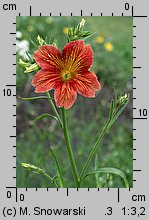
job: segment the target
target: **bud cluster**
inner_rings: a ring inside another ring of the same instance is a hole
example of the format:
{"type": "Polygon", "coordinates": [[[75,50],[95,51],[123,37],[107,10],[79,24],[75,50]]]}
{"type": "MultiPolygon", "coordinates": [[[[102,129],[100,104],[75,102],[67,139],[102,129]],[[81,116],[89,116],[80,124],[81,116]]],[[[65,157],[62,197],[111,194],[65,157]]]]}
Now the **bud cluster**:
{"type": "Polygon", "coordinates": [[[68,36],[67,37],[69,42],[72,41],[80,39],[84,39],[91,36],[91,34],[92,36],[91,31],[87,30],[84,29],[85,21],[83,18],[79,24],[78,24],[75,22],[73,26],[74,27],[69,28],[68,32],[68,36]]]}

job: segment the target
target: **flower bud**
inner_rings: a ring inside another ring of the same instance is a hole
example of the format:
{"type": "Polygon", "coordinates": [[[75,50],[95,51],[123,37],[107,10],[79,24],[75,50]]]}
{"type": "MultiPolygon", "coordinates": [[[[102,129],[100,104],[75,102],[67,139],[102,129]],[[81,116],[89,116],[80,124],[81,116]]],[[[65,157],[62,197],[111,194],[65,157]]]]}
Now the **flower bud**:
{"type": "Polygon", "coordinates": [[[23,167],[27,170],[32,171],[39,174],[43,174],[46,172],[44,170],[34,165],[27,163],[21,163],[22,168],[23,167]]]}
{"type": "Polygon", "coordinates": [[[79,25],[81,30],[82,29],[83,29],[85,24],[85,20],[83,19],[82,19],[79,25]]]}
{"type": "Polygon", "coordinates": [[[124,104],[127,100],[129,97],[127,93],[123,96],[122,96],[117,100],[116,105],[117,108],[124,104]]]}
{"type": "Polygon", "coordinates": [[[21,59],[20,58],[18,63],[21,65],[21,66],[25,68],[30,66],[30,63],[26,62],[25,62],[21,59]]]}
{"type": "Polygon", "coordinates": [[[30,73],[34,71],[36,71],[40,68],[39,67],[37,63],[33,63],[35,64],[32,64],[28,67],[25,68],[27,69],[23,72],[26,73],[30,73]]]}
{"type": "Polygon", "coordinates": [[[42,39],[44,38],[41,38],[38,34],[37,39],[37,41],[40,46],[44,44],[46,42],[42,39]]]}

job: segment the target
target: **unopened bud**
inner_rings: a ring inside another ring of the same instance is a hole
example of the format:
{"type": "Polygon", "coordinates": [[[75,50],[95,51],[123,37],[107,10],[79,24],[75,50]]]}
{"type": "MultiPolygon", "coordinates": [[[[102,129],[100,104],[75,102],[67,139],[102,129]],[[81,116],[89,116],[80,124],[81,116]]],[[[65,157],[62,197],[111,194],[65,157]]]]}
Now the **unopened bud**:
{"type": "Polygon", "coordinates": [[[21,163],[21,166],[25,168],[27,170],[32,171],[36,173],[41,174],[42,174],[46,172],[42,169],[34,165],[27,163],[21,163]]]}
{"type": "Polygon", "coordinates": [[[37,41],[40,46],[44,44],[45,42],[41,36],[40,38],[39,34],[37,37],[37,41]]]}
{"type": "Polygon", "coordinates": [[[20,58],[18,63],[21,65],[21,66],[25,68],[30,66],[30,63],[26,62],[25,62],[21,59],[20,58]]]}
{"type": "Polygon", "coordinates": [[[83,19],[82,19],[79,25],[81,29],[83,28],[85,24],[85,20],[83,19]]]}
{"type": "Polygon", "coordinates": [[[37,63],[33,63],[35,64],[32,64],[28,67],[25,68],[27,69],[23,72],[26,73],[31,73],[31,72],[39,70],[39,67],[37,63]]]}
{"type": "Polygon", "coordinates": [[[118,100],[122,103],[123,103],[127,100],[128,96],[128,94],[127,93],[118,100]]]}
{"type": "Polygon", "coordinates": [[[128,98],[128,94],[127,93],[123,96],[122,96],[117,100],[116,107],[118,107],[122,105],[126,102],[128,98]]]}

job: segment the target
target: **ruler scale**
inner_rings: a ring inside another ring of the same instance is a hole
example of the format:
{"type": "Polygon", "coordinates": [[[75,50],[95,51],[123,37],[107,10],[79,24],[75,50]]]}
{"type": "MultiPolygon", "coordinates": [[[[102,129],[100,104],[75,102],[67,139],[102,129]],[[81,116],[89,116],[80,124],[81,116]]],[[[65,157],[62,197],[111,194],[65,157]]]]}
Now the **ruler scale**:
{"type": "Polygon", "coordinates": [[[64,1],[61,6],[56,0],[55,2],[44,1],[44,4],[33,0],[29,2],[15,0],[9,3],[2,0],[0,4],[1,43],[1,104],[1,150],[0,163],[1,173],[0,196],[0,219],[14,218],[15,219],[35,219],[39,217],[41,219],[65,219],[67,215],[71,219],[89,219],[93,217],[100,219],[114,219],[118,218],[125,219],[149,219],[148,176],[149,178],[148,167],[148,157],[149,153],[147,136],[149,128],[148,117],[148,108],[149,100],[147,96],[149,91],[148,86],[148,53],[149,49],[148,42],[148,36],[149,16],[147,12],[148,5],[146,0],[136,2],[132,1],[121,2],[117,0],[110,1],[92,2],[79,2],[64,1]],[[56,16],[133,16],[133,111],[133,188],[128,189],[112,188],[103,189],[95,188],[74,189],[68,188],[64,189],[38,188],[16,188],[16,81],[16,63],[15,59],[16,55],[16,29],[16,16],[56,16]]]}

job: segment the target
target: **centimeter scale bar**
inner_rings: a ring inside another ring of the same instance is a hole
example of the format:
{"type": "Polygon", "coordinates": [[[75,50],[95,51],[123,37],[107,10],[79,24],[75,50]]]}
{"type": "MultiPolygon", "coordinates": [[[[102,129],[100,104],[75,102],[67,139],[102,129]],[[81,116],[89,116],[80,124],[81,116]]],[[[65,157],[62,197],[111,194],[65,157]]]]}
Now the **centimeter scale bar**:
{"type": "MultiPolygon", "coordinates": [[[[134,9],[132,5],[132,17],[137,18],[146,18],[147,16],[134,15],[134,9]]],[[[18,200],[18,188],[16,187],[10,186],[12,187],[6,187],[6,189],[15,189],[16,191],[16,203],[18,200]]],[[[120,202],[120,190],[121,189],[117,188],[117,201],[120,202]]],[[[144,120],[149,118],[146,117],[133,117],[134,121],[135,119],[140,120],[144,120]]],[[[66,188],[66,195],[69,196],[69,192],[70,188],[66,188]]],[[[140,172],[143,170],[139,169],[134,169],[133,172],[140,172]]],[[[9,87],[16,87],[16,85],[7,84],[6,86],[9,87]]],[[[133,69],[141,69],[141,66],[134,66],[133,69]]],[[[32,6],[30,6],[30,16],[32,16],[32,6]]],[[[16,138],[16,135],[12,135],[9,137],[13,138],[16,138]]],[[[10,35],[14,35],[17,33],[15,32],[11,32],[10,35]]],[[[83,16],[83,10],[81,10],[81,16],[83,16]]],[[[133,46],[133,49],[136,49],[136,46],[133,46]]],[[[87,188],[87,191],[90,191],[90,188],[87,188]]],[[[36,192],[38,189],[39,188],[35,188],[36,192]]],[[[15,169],[16,169],[16,166],[12,167],[15,169]]],[[[25,188],[27,192],[28,189],[29,188],[25,188]]],[[[76,190],[77,191],[79,191],[78,187],[76,190]]],[[[108,191],[111,191],[109,190],[111,189],[107,188],[108,191]]],[[[21,16],[21,13],[19,13],[19,16],[21,16]]],[[[40,13],[40,16],[42,16],[42,13],[40,13]]],[[[91,16],[93,16],[93,13],[91,13],[91,16]]],[[[103,16],[103,13],[101,13],[101,16],[103,16]]],[[[12,44],[15,46],[16,44],[17,43],[12,44]]],[[[134,80],[137,77],[133,77],[134,80]]],[[[134,183],[137,180],[133,180],[134,183]]],[[[63,13],[60,13],[60,17],[62,14],[63,13]]],[[[16,25],[15,21],[13,24],[16,25]]],[[[135,34],[133,37],[136,38],[135,34]]],[[[47,188],[47,192],[49,189],[50,188],[47,188]]],[[[60,189],[56,188],[57,191],[60,189]]],[[[16,107],[16,105],[12,105],[15,107],[16,107]]],[[[16,53],[12,54],[15,55],[16,55],[16,53]]],[[[134,147],[133,150],[136,150],[134,147]]],[[[96,189],[99,191],[99,188],[96,189]]],[[[52,16],[51,12],[50,15],[51,16],[52,16]]],[[[112,15],[113,16],[114,16],[113,12],[112,15]]],[[[122,15],[123,16],[124,16],[123,12],[122,15]]],[[[133,57],[134,59],[137,57],[133,57]]],[[[71,15],[72,17],[72,12],[71,15]]],[[[132,26],[135,27],[137,26],[132,26]]],[[[12,64],[15,65],[17,64],[12,64]]],[[[12,74],[15,75],[17,74],[12,74]]],[[[135,89],[137,88],[132,88],[135,89]]],[[[137,108],[132,108],[135,109],[137,108]]],[[[12,115],[15,116],[17,115],[12,115]]],[[[15,127],[17,126],[12,126],[15,127]]],[[[135,130],[137,129],[132,129],[135,130]]],[[[132,139],[135,140],[137,139],[132,139]]],[[[17,146],[12,146],[15,147],[17,146]]],[[[15,157],[17,156],[12,156],[15,157]]],[[[132,159],[135,160],[137,159],[132,159]]],[[[17,177],[12,177],[15,178],[17,177]]],[[[130,187],[129,190],[130,192],[130,187]]],[[[102,190],[101,188],[100,190],[102,190]]]]}
{"type": "MultiPolygon", "coordinates": [[[[21,190],[21,189],[14,186],[7,186],[6,189],[15,189],[16,193],[16,203],[18,200],[18,191],[21,190]]],[[[115,188],[115,189],[117,192],[117,201],[120,202],[120,188],[115,188]]],[[[26,192],[30,190],[30,189],[33,190],[33,189],[37,192],[41,190],[39,189],[43,189],[41,188],[25,188],[25,190],[26,192]]],[[[72,189],[70,188],[65,188],[66,194],[66,196],[69,196],[69,191],[72,189]]],[[[103,189],[103,190],[107,189],[107,192],[110,192],[110,188],[103,188],[101,189],[97,188],[97,191],[99,191],[103,189]]],[[[84,188],[88,191],[86,192],[92,192],[92,188],[84,188]]],[[[51,188],[45,188],[46,191],[49,192],[49,189],[51,188]]],[[[59,188],[56,188],[56,191],[59,192],[59,188]]],[[[79,188],[76,188],[76,191],[79,192],[79,188]]],[[[128,188],[129,192],[131,191],[131,188],[128,188]]],[[[15,178],[17,177],[12,177],[15,178]]],[[[135,181],[134,179],[133,181],[135,181]]],[[[73,189],[74,191],[74,188],[73,189]]]]}
{"type": "MultiPolygon", "coordinates": [[[[132,5],[132,14],[131,12],[132,17],[137,18],[147,18],[147,16],[145,15],[134,15],[134,8],[132,5]]],[[[29,9],[29,16],[32,16],[32,6],[30,6],[29,9]]],[[[82,17],[83,15],[83,11],[81,8],[81,12],[80,13],[82,17]]],[[[62,16],[62,14],[60,11],[59,16],[62,16]]],[[[103,16],[103,13],[100,13],[100,16],[103,16]]],[[[21,13],[19,13],[19,16],[21,16],[21,13]]],[[[42,13],[40,13],[40,16],[42,16],[42,13]]],[[[93,13],[91,13],[91,16],[93,16],[93,13]]],[[[112,16],[114,16],[114,13],[112,13],[112,16]]],[[[122,13],[122,16],[124,16],[124,13],[122,13]]],[[[73,16],[71,12],[70,14],[72,16],[73,16]]],[[[50,15],[51,16],[52,16],[51,12],[50,15]]],[[[17,23],[12,23],[15,24],[17,23]]],[[[132,26],[135,27],[137,26],[132,26]]],[[[135,35],[134,37],[136,37],[135,35]]]]}

